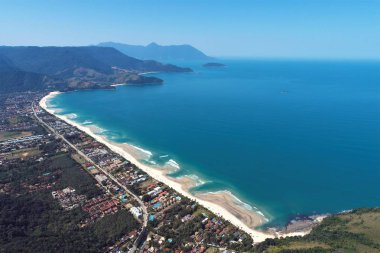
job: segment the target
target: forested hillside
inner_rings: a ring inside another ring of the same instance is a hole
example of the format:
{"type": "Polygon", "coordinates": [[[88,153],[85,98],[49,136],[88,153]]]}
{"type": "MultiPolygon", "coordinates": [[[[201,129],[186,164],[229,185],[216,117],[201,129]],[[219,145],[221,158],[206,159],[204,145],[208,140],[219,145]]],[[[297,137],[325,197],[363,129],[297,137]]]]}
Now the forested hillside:
{"type": "Polygon", "coordinates": [[[192,70],[188,68],[182,68],[168,64],[164,64],[154,61],[146,61],[127,56],[113,48],[101,47],[3,47],[0,47],[0,91],[5,92],[25,91],[30,90],[56,89],[60,90],[71,89],[94,88],[103,88],[115,83],[159,83],[163,81],[157,78],[138,75],[138,73],[150,71],[173,72],[188,72],[192,70]]]}
{"type": "Polygon", "coordinates": [[[367,208],[354,210],[350,212],[334,215],[327,218],[318,226],[314,228],[310,234],[304,237],[277,239],[269,239],[264,242],[257,245],[256,252],[277,253],[321,253],[325,252],[358,253],[376,253],[380,252],[380,208],[367,208]]]}

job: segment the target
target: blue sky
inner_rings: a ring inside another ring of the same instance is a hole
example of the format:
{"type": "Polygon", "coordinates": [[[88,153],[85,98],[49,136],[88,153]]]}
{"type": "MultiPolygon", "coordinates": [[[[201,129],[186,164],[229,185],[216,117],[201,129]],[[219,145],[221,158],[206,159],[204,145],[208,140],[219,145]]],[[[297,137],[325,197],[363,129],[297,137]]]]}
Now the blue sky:
{"type": "Polygon", "coordinates": [[[255,0],[134,0],[54,0],[0,0],[0,45],[87,45],[107,41],[122,42],[132,44],[147,44],[153,41],[162,44],[190,44],[213,56],[274,57],[299,58],[380,58],[380,0],[263,0],[259,1],[255,0]]]}

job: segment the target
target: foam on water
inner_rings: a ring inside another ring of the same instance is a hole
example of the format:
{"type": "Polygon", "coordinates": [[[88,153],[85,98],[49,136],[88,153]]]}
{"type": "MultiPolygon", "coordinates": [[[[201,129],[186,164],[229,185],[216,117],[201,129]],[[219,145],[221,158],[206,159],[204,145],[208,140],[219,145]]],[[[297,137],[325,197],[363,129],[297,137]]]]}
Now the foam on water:
{"type": "Polygon", "coordinates": [[[70,113],[66,115],[65,116],[69,119],[75,119],[79,116],[78,115],[74,113],[70,113]]]}
{"type": "Polygon", "coordinates": [[[230,195],[239,205],[246,209],[250,211],[254,211],[255,212],[263,217],[267,223],[269,220],[258,208],[249,204],[248,204],[240,199],[230,191],[228,190],[221,190],[219,191],[207,192],[207,194],[215,194],[222,193],[230,195]]]}
{"type": "Polygon", "coordinates": [[[213,194],[224,193],[229,195],[235,199],[235,201],[248,210],[258,209],[256,207],[252,207],[252,206],[244,202],[234,195],[231,191],[227,190],[219,190],[221,191],[208,192],[206,193],[213,194]]]}
{"type": "Polygon", "coordinates": [[[86,120],[81,123],[83,125],[89,125],[93,124],[93,122],[89,120],[86,120]]]}
{"type": "Polygon", "coordinates": [[[91,125],[86,125],[90,127],[92,131],[96,134],[103,134],[107,132],[106,130],[94,124],[89,124],[91,125]]]}
{"type": "Polygon", "coordinates": [[[171,159],[167,162],[166,161],[166,165],[170,166],[178,170],[180,169],[180,166],[179,165],[175,160],[171,159]]]}
{"type": "Polygon", "coordinates": [[[52,104],[51,102],[49,104],[49,101],[52,101],[51,99],[49,100],[47,100],[46,104],[48,109],[53,111],[54,113],[61,114],[63,111],[63,109],[58,107],[57,106],[52,104]]]}
{"type": "Polygon", "coordinates": [[[128,144],[130,145],[135,149],[140,151],[144,153],[150,157],[151,155],[152,157],[152,152],[144,149],[140,147],[134,145],[128,144]]]}
{"type": "Polygon", "coordinates": [[[87,116],[108,130],[118,134],[114,141],[120,143],[129,142],[153,151],[150,160],[157,162],[157,166],[179,170],[171,175],[195,174],[214,182],[192,189],[194,193],[228,189],[248,203],[254,205],[272,220],[272,225],[284,225],[293,214],[331,213],[360,206],[378,206],[380,202],[378,178],[379,174],[380,127],[379,112],[379,62],[323,61],[232,60],[225,63],[230,67],[216,70],[205,69],[199,65],[191,65],[195,72],[190,74],[155,74],[166,82],[164,86],[122,87],[112,91],[104,90],[66,93],[56,97],[52,102],[61,107],[68,113],[75,112],[84,120],[87,116]]]}
{"type": "Polygon", "coordinates": [[[177,178],[186,177],[190,178],[195,181],[196,185],[195,186],[197,187],[205,184],[210,182],[212,181],[206,181],[201,179],[198,175],[192,174],[186,174],[177,178]]]}

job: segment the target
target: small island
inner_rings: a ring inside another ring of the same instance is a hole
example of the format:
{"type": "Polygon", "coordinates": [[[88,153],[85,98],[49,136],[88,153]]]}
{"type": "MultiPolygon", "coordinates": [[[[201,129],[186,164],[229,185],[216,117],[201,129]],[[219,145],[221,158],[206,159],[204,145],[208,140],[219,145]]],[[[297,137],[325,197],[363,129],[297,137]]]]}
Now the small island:
{"type": "Polygon", "coordinates": [[[206,67],[226,67],[226,65],[221,63],[211,62],[209,63],[204,64],[201,66],[206,67]]]}

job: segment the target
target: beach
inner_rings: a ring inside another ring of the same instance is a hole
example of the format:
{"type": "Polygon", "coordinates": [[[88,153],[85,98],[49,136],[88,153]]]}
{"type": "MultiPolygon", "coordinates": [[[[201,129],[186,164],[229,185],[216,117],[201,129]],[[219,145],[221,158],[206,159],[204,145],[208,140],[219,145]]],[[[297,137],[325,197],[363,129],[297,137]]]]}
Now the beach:
{"type": "Polygon", "coordinates": [[[230,213],[236,217],[249,227],[252,228],[262,225],[267,221],[265,217],[259,213],[255,211],[247,211],[247,207],[240,201],[229,192],[227,191],[217,191],[219,192],[199,193],[195,194],[196,198],[207,201],[211,201],[216,204],[223,207],[230,213]]]}
{"type": "Polygon", "coordinates": [[[197,202],[201,205],[217,215],[222,217],[251,235],[255,243],[263,241],[267,238],[272,238],[278,236],[304,235],[306,233],[288,234],[283,234],[265,233],[254,228],[263,224],[267,221],[264,215],[257,210],[248,208],[245,204],[238,199],[231,193],[227,191],[222,191],[206,193],[198,193],[194,195],[189,192],[189,189],[197,185],[197,181],[190,176],[185,176],[178,178],[171,177],[167,174],[172,170],[157,169],[154,165],[148,165],[139,161],[140,155],[144,155],[144,151],[138,149],[136,153],[136,147],[125,143],[121,144],[112,142],[99,134],[99,129],[91,125],[81,125],[75,122],[71,116],[55,114],[55,111],[47,106],[47,102],[60,92],[51,92],[40,100],[40,105],[43,109],[91,136],[99,142],[105,145],[115,152],[119,154],[155,179],[167,185],[183,195],[197,202]]]}

